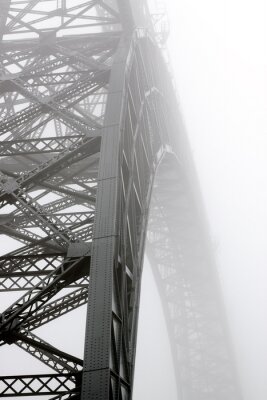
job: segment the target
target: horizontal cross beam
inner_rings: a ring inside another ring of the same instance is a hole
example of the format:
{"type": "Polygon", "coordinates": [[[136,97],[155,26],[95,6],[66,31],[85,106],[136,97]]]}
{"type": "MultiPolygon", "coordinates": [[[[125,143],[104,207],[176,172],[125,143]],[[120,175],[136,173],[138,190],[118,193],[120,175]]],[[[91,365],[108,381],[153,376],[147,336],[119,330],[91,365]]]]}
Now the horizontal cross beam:
{"type": "Polygon", "coordinates": [[[0,397],[2,398],[6,397],[25,396],[55,395],[62,394],[74,394],[80,391],[81,376],[78,372],[74,374],[56,374],[34,375],[5,376],[0,376],[0,397]]]}

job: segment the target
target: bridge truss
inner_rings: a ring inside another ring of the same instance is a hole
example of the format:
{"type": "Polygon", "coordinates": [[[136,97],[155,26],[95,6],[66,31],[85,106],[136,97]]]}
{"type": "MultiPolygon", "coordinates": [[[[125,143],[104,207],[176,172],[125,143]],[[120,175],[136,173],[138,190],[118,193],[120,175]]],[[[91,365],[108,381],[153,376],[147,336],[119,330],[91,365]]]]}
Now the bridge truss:
{"type": "Polygon", "coordinates": [[[0,0],[1,9],[0,20],[1,49],[0,62],[0,145],[1,195],[0,232],[5,242],[0,260],[0,288],[2,295],[12,299],[0,316],[0,346],[17,346],[47,366],[53,373],[0,376],[0,397],[47,396],[54,399],[126,400],[132,397],[141,275],[146,236],[148,253],[161,297],[168,328],[176,374],[179,400],[240,400],[240,396],[229,348],[214,266],[198,195],[192,184],[194,174],[188,146],[177,117],[177,108],[170,78],[157,43],[146,8],[142,1],[116,0],[0,0]],[[69,313],[69,326],[72,320],[71,312],[84,305],[88,306],[83,359],[64,351],[64,330],[61,349],[40,337],[38,333],[53,321],[69,313]]]}

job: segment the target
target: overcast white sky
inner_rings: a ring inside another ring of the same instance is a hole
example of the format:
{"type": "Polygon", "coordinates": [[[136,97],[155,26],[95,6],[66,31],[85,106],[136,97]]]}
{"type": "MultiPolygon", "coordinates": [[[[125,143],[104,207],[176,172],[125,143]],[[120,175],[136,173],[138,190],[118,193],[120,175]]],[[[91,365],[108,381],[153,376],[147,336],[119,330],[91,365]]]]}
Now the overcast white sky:
{"type": "MultiPolygon", "coordinates": [[[[225,301],[243,385],[245,400],[267,400],[267,394],[267,235],[267,44],[267,0],[167,0],[171,25],[169,45],[180,105],[196,163],[213,238],[217,251],[217,261],[225,296],[225,301]]],[[[166,331],[157,291],[151,284],[151,273],[148,267],[144,271],[139,343],[137,362],[135,400],[176,400],[175,386],[166,331]]],[[[13,364],[10,359],[6,359],[5,373],[9,373],[8,361],[13,364]]],[[[51,326],[51,336],[60,343],[51,326]]],[[[70,337],[70,352],[73,341],[70,337]]],[[[24,372],[25,365],[20,365],[24,372]]],[[[82,345],[79,351],[82,355],[82,345]]]]}
{"type": "MultiPolygon", "coordinates": [[[[267,396],[267,227],[267,44],[267,0],[165,0],[168,6],[171,25],[171,33],[169,45],[176,82],[180,106],[193,151],[216,251],[218,266],[225,296],[225,300],[238,363],[241,375],[245,400],[266,400],[267,396]]],[[[141,312],[140,337],[149,338],[149,325],[141,312]]],[[[136,377],[136,390],[147,382],[142,371],[136,377]]],[[[175,399],[170,375],[163,384],[172,392],[167,399],[175,399]]],[[[166,354],[168,345],[162,338],[162,353],[166,354]]],[[[148,295],[144,294],[143,306],[148,305],[148,295]]],[[[139,355],[147,348],[141,343],[139,355]]],[[[167,354],[164,358],[167,367],[169,360],[167,354]]],[[[151,298],[156,299],[157,294],[152,291],[151,298]]],[[[154,398],[150,396],[139,397],[139,399],[154,398]]],[[[165,337],[160,331],[158,339],[165,337]]],[[[157,324],[163,318],[160,314],[157,324]]],[[[160,391],[160,383],[155,390],[160,391]]]]}

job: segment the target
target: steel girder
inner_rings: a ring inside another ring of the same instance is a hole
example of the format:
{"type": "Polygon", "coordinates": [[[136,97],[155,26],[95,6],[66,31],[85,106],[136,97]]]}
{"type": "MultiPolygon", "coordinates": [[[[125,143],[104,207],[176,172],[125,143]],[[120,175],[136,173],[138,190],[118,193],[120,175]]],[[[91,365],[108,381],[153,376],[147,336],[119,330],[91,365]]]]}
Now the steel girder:
{"type": "Polygon", "coordinates": [[[214,267],[215,263],[203,220],[203,215],[197,203],[199,199],[188,185],[190,181],[182,165],[174,155],[167,155],[158,168],[150,208],[147,242],[146,248],[163,305],[167,328],[169,333],[179,398],[194,400],[200,399],[207,400],[241,399],[241,395],[238,385],[237,373],[233,361],[233,356],[223,308],[219,282],[214,267]]]}
{"type": "Polygon", "coordinates": [[[204,221],[198,208],[199,196],[192,192],[192,165],[189,148],[180,131],[172,85],[155,39],[144,29],[135,29],[136,20],[151,27],[143,2],[119,0],[0,0],[1,11],[0,142],[0,167],[1,201],[0,233],[12,241],[13,251],[4,251],[0,259],[0,292],[12,294],[14,302],[2,311],[0,322],[0,345],[16,345],[52,369],[55,374],[0,376],[0,397],[38,396],[47,395],[54,399],[127,400],[132,396],[141,275],[149,212],[148,249],[165,312],[177,378],[179,400],[239,400],[240,396],[232,363],[215,272],[204,221]],[[87,308],[84,360],[80,359],[40,338],[33,331],[86,304],[87,308]],[[13,297],[19,291],[23,291],[20,298],[13,297]]]}

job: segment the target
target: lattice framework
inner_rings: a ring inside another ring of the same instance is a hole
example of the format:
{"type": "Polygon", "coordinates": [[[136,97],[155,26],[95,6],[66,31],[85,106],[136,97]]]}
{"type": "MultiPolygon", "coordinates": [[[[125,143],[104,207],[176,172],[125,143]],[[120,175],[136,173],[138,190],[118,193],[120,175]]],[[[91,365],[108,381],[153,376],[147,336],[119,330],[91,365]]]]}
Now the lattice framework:
{"type": "Polygon", "coordinates": [[[11,295],[14,301],[2,312],[0,320],[0,345],[16,345],[54,371],[50,374],[0,376],[0,396],[47,396],[54,399],[126,400],[132,397],[137,326],[142,266],[151,195],[156,175],[167,166],[167,175],[156,183],[151,210],[148,240],[153,249],[154,270],[165,309],[176,369],[179,400],[239,399],[221,318],[216,314],[219,307],[207,241],[198,239],[200,235],[207,235],[195,202],[197,198],[190,190],[190,155],[186,141],[180,137],[172,85],[156,42],[165,35],[150,35],[152,25],[143,2],[119,0],[0,0],[1,11],[0,22],[1,49],[0,62],[0,186],[0,233],[11,241],[13,248],[0,257],[0,292],[11,295]],[[34,331],[87,303],[87,319],[83,360],[51,344],[34,331]],[[208,292],[209,301],[214,301],[214,308],[206,312],[201,294],[207,287],[207,282],[211,282],[208,292]],[[135,28],[135,21],[145,21],[148,29],[135,28]],[[175,216],[175,229],[168,212],[175,216]],[[207,334],[206,326],[213,327],[212,334],[207,334]],[[199,256],[202,270],[198,276],[199,256]],[[178,258],[173,254],[179,245],[178,258]]]}

